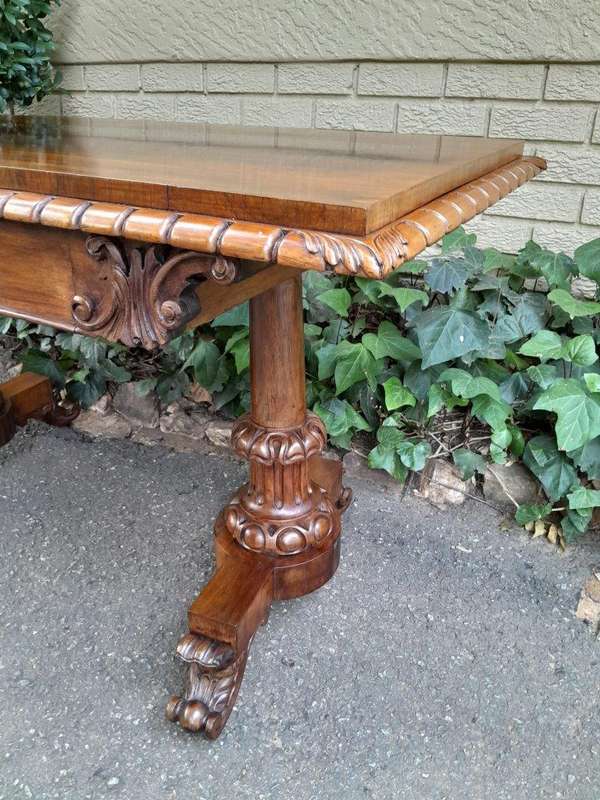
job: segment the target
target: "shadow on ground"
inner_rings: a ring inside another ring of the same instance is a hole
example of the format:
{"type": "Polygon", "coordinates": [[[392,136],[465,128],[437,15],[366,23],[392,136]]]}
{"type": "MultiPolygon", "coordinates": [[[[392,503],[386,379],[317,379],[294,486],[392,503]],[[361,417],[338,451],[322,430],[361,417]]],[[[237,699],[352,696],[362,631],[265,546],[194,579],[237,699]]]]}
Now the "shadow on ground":
{"type": "Polygon", "coordinates": [[[166,697],[180,688],[181,671],[172,656],[190,601],[212,571],[211,528],[214,516],[243,475],[243,467],[225,455],[194,456],[118,441],[89,442],[70,431],[55,431],[42,427],[19,435],[0,455],[0,798],[166,800],[377,798],[383,800],[539,799],[597,800],[600,795],[600,645],[573,616],[581,584],[600,558],[600,542],[590,540],[564,555],[518,531],[502,532],[494,511],[473,502],[445,515],[414,498],[400,499],[370,486],[355,486],[355,501],[346,515],[342,561],[334,581],[311,596],[274,607],[268,626],[258,632],[236,708],[221,739],[212,744],[181,731],[163,718],[166,697]]]}

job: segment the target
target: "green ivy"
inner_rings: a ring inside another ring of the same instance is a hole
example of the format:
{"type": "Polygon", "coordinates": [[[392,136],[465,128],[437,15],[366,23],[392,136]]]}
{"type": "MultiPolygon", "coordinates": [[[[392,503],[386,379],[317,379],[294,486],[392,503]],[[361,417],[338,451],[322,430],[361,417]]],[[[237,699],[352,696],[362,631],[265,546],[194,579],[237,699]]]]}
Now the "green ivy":
{"type": "Polygon", "coordinates": [[[50,59],[55,46],[53,41],[52,32],[45,26],[45,19],[54,6],[60,5],[60,0],[0,0],[0,113],[13,112],[15,108],[26,108],[36,101],[40,101],[56,87],[60,80],[60,74],[52,68],[50,59]]]}
{"type": "MultiPolygon", "coordinates": [[[[475,236],[460,228],[443,239],[440,256],[429,261],[412,261],[382,281],[326,275],[311,271],[304,274],[305,342],[308,405],[324,420],[332,444],[343,449],[358,447],[366,453],[371,467],[384,470],[401,482],[412,471],[421,471],[432,455],[451,457],[465,480],[484,473],[486,463],[520,459],[537,479],[548,501],[519,508],[516,519],[523,525],[560,516],[564,541],[573,541],[588,528],[594,508],[600,507],[600,493],[591,482],[600,479],[600,364],[598,360],[600,299],[580,300],[570,294],[570,283],[578,275],[600,280],[600,239],[580,247],[571,258],[529,242],[516,257],[477,247],[475,236]]],[[[210,391],[216,408],[233,417],[249,408],[248,304],[230,310],[196,333],[185,332],[160,353],[150,354],[18,321],[0,320],[0,331],[18,338],[25,368],[48,375],[65,393],[87,407],[112,384],[136,379],[140,393],[155,391],[166,404],[186,393],[194,380],[210,391]]]]}

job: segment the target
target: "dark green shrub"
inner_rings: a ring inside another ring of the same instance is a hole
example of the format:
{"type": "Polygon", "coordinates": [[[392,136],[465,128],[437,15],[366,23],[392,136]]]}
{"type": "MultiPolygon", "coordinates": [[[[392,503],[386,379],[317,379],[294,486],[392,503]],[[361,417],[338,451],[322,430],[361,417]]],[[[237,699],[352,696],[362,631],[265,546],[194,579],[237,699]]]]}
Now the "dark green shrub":
{"type": "Polygon", "coordinates": [[[17,108],[28,108],[35,100],[40,101],[54,89],[60,80],[60,74],[53,69],[50,60],[54,47],[52,34],[45,24],[45,19],[53,7],[60,4],[60,0],[0,0],[0,113],[8,112],[12,114],[17,108]]]}

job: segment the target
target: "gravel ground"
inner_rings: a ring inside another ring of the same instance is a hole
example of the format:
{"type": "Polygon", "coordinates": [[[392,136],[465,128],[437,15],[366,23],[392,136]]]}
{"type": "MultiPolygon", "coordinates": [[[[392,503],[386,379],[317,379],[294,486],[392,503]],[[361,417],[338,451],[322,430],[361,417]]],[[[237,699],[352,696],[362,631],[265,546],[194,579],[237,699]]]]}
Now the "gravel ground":
{"type": "Polygon", "coordinates": [[[286,799],[495,800],[600,799],[600,644],[573,615],[581,585],[600,558],[600,540],[591,538],[565,555],[517,530],[502,531],[496,513],[473,502],[444,514],[415,498],[399,496],[370,485],[355,486],[355,501],[346,515],[342,562],[336,576],[325,588],[303,599],[275,605],[268,624],[256,636],[239,699],[223,736],[213,744],[185,732],[163,719],[164,702],[180,686],[182,672],[171,654],[184,627],[185,609],[211,572],[211,524],[230,489],[242,480],[243,467],[225,455],[187,455],[120,441],[88,441],[75,433],[38,426],[21,433],[0,454],[0,798],[161,800],[286,799]]]}

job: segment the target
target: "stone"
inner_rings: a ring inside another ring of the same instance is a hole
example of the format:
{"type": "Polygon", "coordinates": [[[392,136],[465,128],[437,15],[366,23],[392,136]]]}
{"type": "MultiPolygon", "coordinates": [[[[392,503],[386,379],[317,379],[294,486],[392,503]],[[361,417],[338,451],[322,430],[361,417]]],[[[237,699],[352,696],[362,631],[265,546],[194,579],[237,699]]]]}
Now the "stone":
{"type": "Polygon", "coordinates": [[[488,466],[484,475],[483,492],[486,500],[495,507],[504,511],[514,511],[520,505],[539,502],[540,490],[539,484],[529,471],[521,464],[516,462],[508,464],[496,464],[488,466]]]}
{"type": "Polygon", "coordinates": [[[21,373],[21,365],[14,362],[11,350],[0,350],[0,382],[4,382],[9,380],[21,373]]]}
{"type": "Polygon", "coordinates": [[[579,276],[572,281],[570,289],[572,295],[577,298],[585,300],[595,300],[598,288],[598,284],[591,279],[584,276],[579,276]]]}
{"type": "Polygon", "coordinates": [[[233,426],[233,421],[223,420],[219,419],[208,423],[205,429],[206,438],[213,444],[217,446],[230,449],[231,445],[231,433],[233,426]]]}
{"type": "Polygon", "coordinates": [[[72,428],[80,433],[86,434],[94,438],[106,438],[117,439],[128,438],[132,431],[132,426],[125,418],[116,413],[109,413],[103,416],[91,410],[82,411],[72,424],[72,428]]]}
{"type": "Polygon", "coordinates": [[[159,427],[159,404],[157,396],[152,392],[142,396],[137,389],[138,385],[136,381],[119,385],[113,400],[114,409],[133,424],[151,428],[159,427]]]}
{"type": "Polygon", "coordinates": [[[590,624],[596,633],[600,628],[600,570],[587,579],[582,589],[581,594],[576,613],[577,618],[590,624]]]}
{"type": "Polygon", "coordinates": [[[112,409],[112,398],[110,394],[106,393],[95,402],[89,409],[93,411],[102,416],[104,416],[109,413],[112,409]]]}
{"type": "Polygon", "coordinates": [[[165,413],[161,415],[159,424],[160,430],[164,433],[180,433],[195,438],[202,439],[209,419],[205,412],[199,409],[193,409],[189,414],[185,407],[186,404],[177,401],[168,406],[165,413]]]}
{"type": "Polygon", "coordinates": [[[210,392],[198,383],[192,382],[185,394],[185,397],[197,404],[203,403],[212,404],[213,398],[210,392]]]}
{"type": "Polygon", "coordinates": [[[431,459],[421,476],[421,487],[415,494],[427,500],[439,510],[445,510],[449,507],[463,504],[468,494],[472,493],[472,481],[463,481],[456,467],[449,462],[442,459],[431,459]]]}

